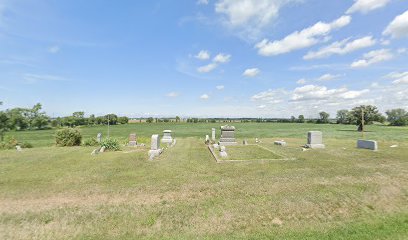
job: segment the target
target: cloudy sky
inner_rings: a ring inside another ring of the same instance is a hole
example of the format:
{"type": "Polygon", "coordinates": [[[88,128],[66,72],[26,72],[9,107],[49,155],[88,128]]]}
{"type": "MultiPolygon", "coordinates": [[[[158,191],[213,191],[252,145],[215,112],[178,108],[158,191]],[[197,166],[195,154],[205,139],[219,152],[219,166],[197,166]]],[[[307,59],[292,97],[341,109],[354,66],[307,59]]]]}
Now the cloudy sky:
{"type": "Polygon", "coordinates": [[[326,111],[334,115],[337,110],[364,104],[375,104],[383,111],[392,108],[408,108],[408,2],[403,0],[208,0],[114,1],[0,0],[0,99],[3,103],[2,109],[19,106],[28,107],[40,102],[50,116],[66,115],[81,110],[89,114],[119,113],[133,117],[148,116],[253,117],[287,117],[303,114],[307,117],[316,117],[319,111],[326,111]]]}

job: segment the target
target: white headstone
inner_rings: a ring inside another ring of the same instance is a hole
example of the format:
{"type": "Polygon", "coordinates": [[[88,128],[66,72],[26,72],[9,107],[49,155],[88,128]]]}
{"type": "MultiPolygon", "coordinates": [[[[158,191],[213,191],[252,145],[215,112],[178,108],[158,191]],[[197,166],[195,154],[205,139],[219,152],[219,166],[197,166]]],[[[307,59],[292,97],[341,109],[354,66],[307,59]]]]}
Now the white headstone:
{"type": "Polygon", "coordinates": [[[153,136],[152,134],[151,141],[151,150],[158,150],[160,147],[159,135],[158,134],[154,134],[153,136]]]}
{"type": "Polygon", "coordinates": [[[205,144],[209,144],[210,140],[209,135],[206,135],[205,140],[205,144]]]}
{"type": "Polygon", "coordinates": [[[97,142],[101,142],[102,140],[102,133],[98,133],[97,136],[97,142]]]}
{"type": "Polygon", "coordinates": [[[211,136],[212,141],[214,141],[215,143],[216,137],[216,131],[215,133],[216,129],[214,128],[212,128],[212,136],[211,134],[212,138],[211,136]]]}
{"type": "Polygon", "coordinates": [[[19,152],[23,151],[22,150],[21,146],[17,145],[16,146],[16,150],[19,152]]]}
{"type": "Polygon", "coordinates": [[[305,146],[309,148],[325,148],[325,146],[323,143],[322,132],[320,131],[310,131],[309,130],[307,139],[307,143],[305,146]]]}
{"type": "Polygon", "coordinates": [[[277,140],[279,141],[274,141],[274,143],[275,145],[286,146],[286,142],[283,140],[277,140]]]}
{"type": "Polygon", "coordinates": [[[161,142],[171,144],[173,140],[172,135],[172,131],[170,130],[164,130],[163,132],[163,136],[161,140],[161,142]]]}
{"type": "Polygon", "coordinates": [[[105,146],[102,146],[99,151],[101,153],[105,152],[105,148],[106,150],[105,146]]]}

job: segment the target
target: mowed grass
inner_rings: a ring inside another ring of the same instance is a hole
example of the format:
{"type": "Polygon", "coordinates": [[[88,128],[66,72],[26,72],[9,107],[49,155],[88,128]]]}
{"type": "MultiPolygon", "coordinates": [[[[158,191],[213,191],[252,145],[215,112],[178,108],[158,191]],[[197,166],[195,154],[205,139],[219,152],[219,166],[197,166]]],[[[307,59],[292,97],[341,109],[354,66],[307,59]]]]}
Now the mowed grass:
{"type": "MultiPolygon", "coordinates": [[[[52,136],[52,131],[17,132],[15,136],[31,142],[37,147],[19,153],[14,150],[0,151],[0,239],[408,239],[408,149],[407,128],[390,128],[379,126],[370,126],[366,135],[379,141],[379,152],[354,148],[360,134],[354,131],[354,126],[300,124],[234,124],[238,129],[238,137],[253,143],[256,137],[261,138],[261,145],[279,154],[297,159],[292,161],[238,162],[217,164],[204,144],[204,136],[209,133],[214,124],[135,124],[112,127],[111,132],[114,137],[125,137],[132,131],[143,137],[169,129],[173,130],[177,138],[177,146],[166,150],[157,160],[149,161],[147,155],[148,147],[137,149],[125,148],[119,152],[109,152],[95,156],[89,155],[94,148],[84,147],[61,148],[53,146],[53,139],[47,139],[46,134],[52,136]],[[307,130],[323,130],[326,149],[303,151],[299,147],[305,143],[307,130]],[[273,145],[273,140],[284,139],[288,144],[287,148],[273,145]],[[393,144],[398,144],[398,148],[389,148],[393,144]]],[[[103,128],[94,127],[81,129],[84,135],[93,136],[103,128]]]]}
{"type": "MultiPolygon", "coordinates": [[[[229,156],[225,159],[228,160],[263,160],[282,159],[283,157],[278,155],[271,150],[268,151],[268,150],[257,145],[238,145],[236,146],[226,146],[226,151],[228,155],[229,156]]],[[[215,152],[218,154],[218,151],[215,152]]]]}

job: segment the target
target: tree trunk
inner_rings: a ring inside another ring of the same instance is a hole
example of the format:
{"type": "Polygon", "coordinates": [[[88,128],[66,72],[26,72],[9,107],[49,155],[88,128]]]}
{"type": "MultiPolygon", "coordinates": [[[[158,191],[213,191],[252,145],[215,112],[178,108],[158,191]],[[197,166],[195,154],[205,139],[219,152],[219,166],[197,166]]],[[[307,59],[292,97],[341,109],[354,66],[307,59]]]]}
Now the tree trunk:
{"type": "Polygon", "coordinates": [[[358,131],[361,132],[364,130],[363,127],[364,126],[360,123],[358,126],[358,131]]]}

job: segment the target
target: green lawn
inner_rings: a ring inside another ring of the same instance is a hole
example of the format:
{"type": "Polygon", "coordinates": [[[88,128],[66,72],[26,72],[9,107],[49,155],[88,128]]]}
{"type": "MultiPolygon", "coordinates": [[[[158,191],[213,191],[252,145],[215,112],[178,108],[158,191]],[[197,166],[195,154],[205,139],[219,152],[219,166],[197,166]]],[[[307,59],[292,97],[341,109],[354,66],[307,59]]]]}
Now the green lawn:
{"type": "MultiPolygon", "coordinates": [[[[129,133],[134,132],[147,139],[152,133],[159,133],[165,129],[173,130],[177,139],[177,146],[168,149],[154,161],[149,161],[147,154],[148,146],[132,152],[127,148],[119,152],[109,152],[95,156],[90,155],[93,148],[89,147],[58,148],[53,146],[52,130],[8,133],[21,140],[30,142],[36,147],[19,152],[12,150],[0,150],[0,239],[216,239],[408,239],[408,128],[369,126],[365,137],[379,140],[379,152],[354,148],[359,135],[354,126],[299,124],[235,124],[240,142],[245,138],[252,144],[257,136],[262,140],[261,145],[281,155],[297,159],[290,161],[216,163],[204,143],[204,136],[211,133],[211,127],[220,127],[214,124],[138,124],[115,126],[110,129],[113,137],[126,138],[129,133]],[[300,146],[305,144],[307,130],[323,130],[326,149],[302,151],[300,146]],[[273,146],[273,140],[283,139],[288,143],[287,147],[273,146]],[[398,144],[398,148],[389,148],[393,144],[398,144]]],[[[84,136],[95,136],[98,131],[107,132],[101,126],[81,129],[84,136]]]]}
{"type": "Polygon", "coordinates": [[[228,154],[228,158],[227,156],[226,160],[263,160],[282,159],[283,157],[278,155],[271,150],[268,151],[268,150],[259,146],[255,145],[239,145],[237,146],[228,146],[226,147],[226,151],[228,154]]]}

